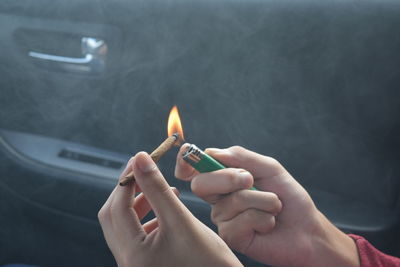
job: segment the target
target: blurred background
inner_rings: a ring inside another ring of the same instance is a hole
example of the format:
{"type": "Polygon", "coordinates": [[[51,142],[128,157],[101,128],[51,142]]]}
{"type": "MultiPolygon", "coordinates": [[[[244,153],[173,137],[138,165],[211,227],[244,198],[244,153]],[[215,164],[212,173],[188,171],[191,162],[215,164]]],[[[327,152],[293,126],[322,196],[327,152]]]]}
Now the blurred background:
{"type": "MultiPolygon", "coordinates": [[[[131,0],[51,0],[21,1],[2,0],[0,7],[0,264],[20,262],[45,266],[109,266],[115,263],[107,248],[97,221],[97,213],[116,183],[119,174],[130,156],[140,150],[151,151],[166,137],[168,112],[174,104],[179,108],[186,140],[202,148],[238,145],[277,158],[311,194],[319,208],[338,226],[345,231],[363,235],[382,251],[400,256],[399,236],[400,112],[400,31],[400,5],[399,1],[313,0],[289,1],[261,0],[249,1],[229,0],[151,1],[131,0]]],[[[209,218],[209,207],[191,194],[188,185],[174,179],[173,172],[177,150],[173,150],[161,160],[160,167],[170,183],[181,189],[183,202],[204,222],[212,228],[209,218]]],[[[242,256],[241,261],[247,266],[260,265],[242,256]]]]}

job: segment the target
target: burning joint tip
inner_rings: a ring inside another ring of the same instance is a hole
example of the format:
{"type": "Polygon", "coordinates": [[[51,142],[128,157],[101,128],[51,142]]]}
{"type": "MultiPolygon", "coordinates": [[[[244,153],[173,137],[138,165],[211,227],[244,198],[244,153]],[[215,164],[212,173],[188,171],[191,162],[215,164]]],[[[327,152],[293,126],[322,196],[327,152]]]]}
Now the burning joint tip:
{"type": "Polygon", "coordinates": [[[171,136],[175,137],[175,139],[174,146],[178,147],[182,145],[184,142],[184,140],[178,132],[175,133],[171,136]]]}

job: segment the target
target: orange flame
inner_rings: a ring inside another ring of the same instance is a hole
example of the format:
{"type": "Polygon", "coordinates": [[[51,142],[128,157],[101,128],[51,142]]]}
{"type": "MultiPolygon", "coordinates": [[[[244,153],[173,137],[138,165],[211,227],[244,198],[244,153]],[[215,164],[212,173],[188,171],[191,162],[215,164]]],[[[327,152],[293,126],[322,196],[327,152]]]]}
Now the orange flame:
{"type": "Polygon", "coordinates": [[[170,136],[174,134],[174,133],[178,133],[179,134],[179,138],[182,142],[184,139],[184,137],[183,130],[179,114],[177,106],[173,106],[173,107],[170,112],[168,120],[168,136],[170,136]]]}

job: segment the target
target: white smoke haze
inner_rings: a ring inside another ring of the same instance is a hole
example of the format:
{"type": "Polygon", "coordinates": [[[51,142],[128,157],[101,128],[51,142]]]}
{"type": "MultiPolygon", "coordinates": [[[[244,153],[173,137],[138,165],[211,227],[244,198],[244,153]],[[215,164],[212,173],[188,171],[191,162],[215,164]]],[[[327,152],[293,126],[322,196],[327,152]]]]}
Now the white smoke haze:
{"type": "MultiPolygon", "coordinates": [[[[300,1],[291,4],[287,1],[76,1],[23,1],[19,3],[10,0],[0,2],[0,128],[45,136],[129,155],[141,150],[151,151],[166,137],[168,112],[174,104],[179,107],[186,139],[202,148],[239,145],[276,158],[307,188],[315,188],[345,197],[364,196],[369,202],[393,209],[398,204],[400,163],[398,153],[400,143],[399,124],[400,100],[399,82],[400,42],[398,32],[400,5],[394,1],[300,1]],[[94,75],[72,73],[38,65],[26,54],[31,47],[44,51],[76,55],[76,48],[60,44],[79,42],[85,36],[104,39],[108,45],[107,65],[104,73],[94,75]],[[69,33],[63,37],[42,39],[27,31],[43,29],[48,36],[60,32],[69,33]],[[16,37],[17,31],[27,36],[16,37]]],[[[172,152],[160,165],[172,177],[175,156],[172,152]]]]}

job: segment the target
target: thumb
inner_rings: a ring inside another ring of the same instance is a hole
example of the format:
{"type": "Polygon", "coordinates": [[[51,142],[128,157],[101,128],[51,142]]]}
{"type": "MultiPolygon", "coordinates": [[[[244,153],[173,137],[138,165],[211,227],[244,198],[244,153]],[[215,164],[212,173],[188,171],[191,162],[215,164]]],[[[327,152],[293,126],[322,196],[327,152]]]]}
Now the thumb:
{"type": "Polygon", "coordinates": [[[148,154],[144,152],[139,152],[135,157],[135,162],[133,166],[133,170],[137,184],[138,184],[157,217],[160,226],[173,223],[178,220],[182,220],[182,216],[190,213],[174,193],[154,162],[148,154]]]}
{"type": "Polygon", "coordinates": [[[186,143],[181,146],[181,147],[177,155],[176,161],[175,172],[175,177],[181,180],[187,181],[191,181],[198,172],[189,164],[184,160],[182,155],[186,152],[190,145],[191,144],[186,143]]]}

